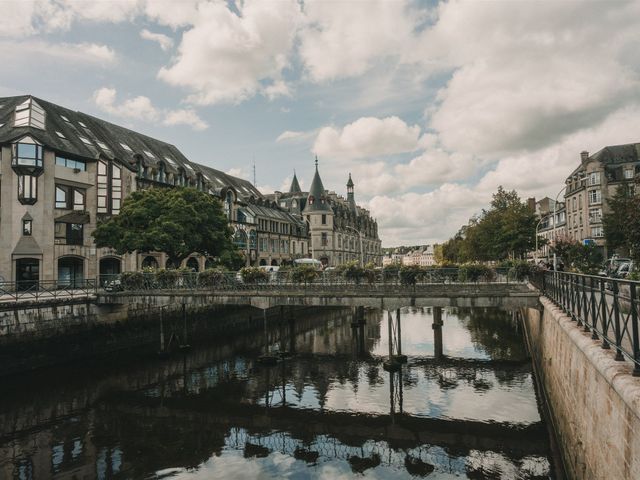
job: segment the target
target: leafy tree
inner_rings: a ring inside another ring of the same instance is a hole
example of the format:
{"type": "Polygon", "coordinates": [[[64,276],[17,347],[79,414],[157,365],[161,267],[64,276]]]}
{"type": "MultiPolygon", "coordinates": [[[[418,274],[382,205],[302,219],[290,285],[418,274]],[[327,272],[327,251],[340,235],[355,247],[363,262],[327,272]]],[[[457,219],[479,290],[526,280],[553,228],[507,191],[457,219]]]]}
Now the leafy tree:
{"type": "Polygon", "coordinates": [[[93,234],[97,247],[113,247],[119,254],[130,253],[137,251],[159,251],[167,254],[172,265],[177,266],[192,253],[216,257],[235,251],[235,247],[231,241],[231,232],[219,201],[210,195],[192,188],[152,188],[134,192],[124,201],[120,213],[99,224],[93,234]]]}
{"type": "Polygon", "coordinates": [[[480,216],[471,218],[469,223],[461,228],[453,238],[443,244],[443,260],[459,263],[483,261],[500,260],[507,258],[520,258],[535,246],[535,227],[537,219],[535,213],[524,203],[520,199],[516,191],[506,191],[501,185],[494,195],[489,210],[483,210],[480,216]]]}
{"type": "Polygon", "coordinates": [[[632,257],[636,263],[640,263],[640,196],[629,188],[629,185],[621,185],[617,190],[615,195],[607,201],[610,211],[603,216],[604,232],[608,247],[613,250],[622,249],[632,257]]]}

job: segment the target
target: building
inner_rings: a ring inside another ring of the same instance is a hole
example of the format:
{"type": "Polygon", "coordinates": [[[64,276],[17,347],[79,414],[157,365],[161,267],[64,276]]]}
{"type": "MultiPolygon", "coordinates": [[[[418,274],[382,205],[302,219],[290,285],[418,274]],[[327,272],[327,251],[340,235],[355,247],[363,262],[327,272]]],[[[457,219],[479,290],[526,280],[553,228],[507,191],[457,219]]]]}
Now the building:
{"type": "Polygon", "coordinates": [[[533,254],[533,258],[542,259],[549,261],[551,257],[551,247],[553,243],[554,237],[557,239],[566,237],[566,217],[565,202],[560,202],[546,197],[535,203],[535,211],[539,218],[537,226],[537,233],[544,241],[539,242],[539,249],[533,254]]]}
{"type": "Polygon", "coordinates": [[[583,243],[595,243],[601,250],[606,259],[607,254],[602,221],[603,214],[608,212],[607,200],[613,197],[619,187],[634,189],[634,179],[640,171],[640,143],[624,145],[608,146],[591,155],[585,151],[581,152],[580,164],[567,178],[565,182],[566,234],[569,239],[583,243]]]}
{"type": "Polygon", "coordinates": [[[310,256],[321,261],[325,266],[335,266],[350,261],[360,261],[365,264],[370,262],[378,266],[382,266],[382,255],[377,223],[370,215],[369,211],[356,204],[354,190],[355,185],[349,173],[347,184],[347,198],[325,189],[318,170],[318,163],[316,158],[315,173],[308,193],[302,192],[295,172],[289,192],[275,192],[271,198],[283,209],[307,223],[310,234],[310,256]]]}
{"type": "MultiPolygon", "coordinates": [[[[155,187],[171,188],[190,186],[220,198],[234,231],[234,241],[245,254],[247,264],[278,264],[296,257],[295,251],[308,252],[309,238],[307,224],[264,196],[249,182],[188,160],[175,146],[80,112],[74,111],[31,96],[0,98],[0,280],[30,282],[50,280],[72,284],[83,279],[149,267],[155,268],[168,266],[166,255],[160,252],[139,252],[134,255],[120,256],[110,249],[96,248],[91,235],[99,220],[119,213],[123,200],[136,189],[155,187]]],[[[199,271],[212,261],[194,254],[181,265],[199,271]]]]}

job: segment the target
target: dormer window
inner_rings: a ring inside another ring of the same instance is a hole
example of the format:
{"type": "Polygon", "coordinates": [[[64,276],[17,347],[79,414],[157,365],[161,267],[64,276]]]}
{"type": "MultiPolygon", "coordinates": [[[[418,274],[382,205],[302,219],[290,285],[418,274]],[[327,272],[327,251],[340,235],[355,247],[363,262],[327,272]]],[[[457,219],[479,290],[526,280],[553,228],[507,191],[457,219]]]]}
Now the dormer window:
{"type": "Polygon", "coordinates": [[[15,172],[19,174],[30,175],[40,175],[43,170],[43,147],[29,137],[25,137],[18,142],[12,145],[12,167],[15,172]]]}
{"type": "Polygon", "coordinates": [[[31,98],[30,98],[15,107],[14,127],[32,127],[44,130],[45,126],[45,112],[42,107],[31,98]]]}
{"type": "Polygon", "coordinates": [[[309,196],[308,200],[309,204],[309,205],[313,205],[315,201],[315,198],[313,196],[309,196]]]}

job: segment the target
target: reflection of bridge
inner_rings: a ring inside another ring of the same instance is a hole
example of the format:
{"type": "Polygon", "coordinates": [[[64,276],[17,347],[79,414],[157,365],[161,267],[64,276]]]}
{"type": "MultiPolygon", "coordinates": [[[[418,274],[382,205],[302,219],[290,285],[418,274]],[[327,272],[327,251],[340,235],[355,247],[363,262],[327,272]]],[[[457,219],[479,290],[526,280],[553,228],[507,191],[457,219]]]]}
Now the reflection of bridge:
{"type": "Polygon", "coordinates": [[[548,452],[545,447],[547,432],[545,426],[540,422],[528,425],[510,425],[504,423],[422,417],[407,414],[379,415],[355,414],[336,411],[322,411],[282,406],[268,408],[261,405],[226,402],[213,408],[210,402],[204,402],[196,398],[152,398],[135,395],[121,395],[109,401],[110,406],[121,415],[126,415],[130,422],[152,423],[154,419],[161,420],[163,425],[174,423],[175,429],[189,431],[195,425],[205,429],[226,430],[236,427],[261,435],[267,435],[274,431],[286,431],[290,437],[308,441],[319,436],[330,436],[349,446],[362,447],[370,440],[385,440],[393,449],[410,449],[425,444],[442,447],[455,456],[467,455],[471,450],[499,452],[516,461],[533,454],[544,455],[548,452]]]}

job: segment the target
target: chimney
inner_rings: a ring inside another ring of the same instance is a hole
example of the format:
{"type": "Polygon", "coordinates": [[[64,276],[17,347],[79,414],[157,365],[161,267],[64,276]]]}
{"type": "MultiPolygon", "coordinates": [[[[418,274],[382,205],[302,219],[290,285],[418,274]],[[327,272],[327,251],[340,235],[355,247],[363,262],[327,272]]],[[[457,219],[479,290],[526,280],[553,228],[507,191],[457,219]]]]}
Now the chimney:
{"type": "Polygon", "coordinates": [[[580,153],[581,159],[581,161],[583,164],[588,160],[589,156],[589,152],[587,151],[583,151],[580,153]]]}
{"type": "Polygon", "coordinates": [[[536,211],[536,201],[535,197],[531,198],[528,198],[527,200],[527,204],[528,208],[534,212],[536,211]]]}

